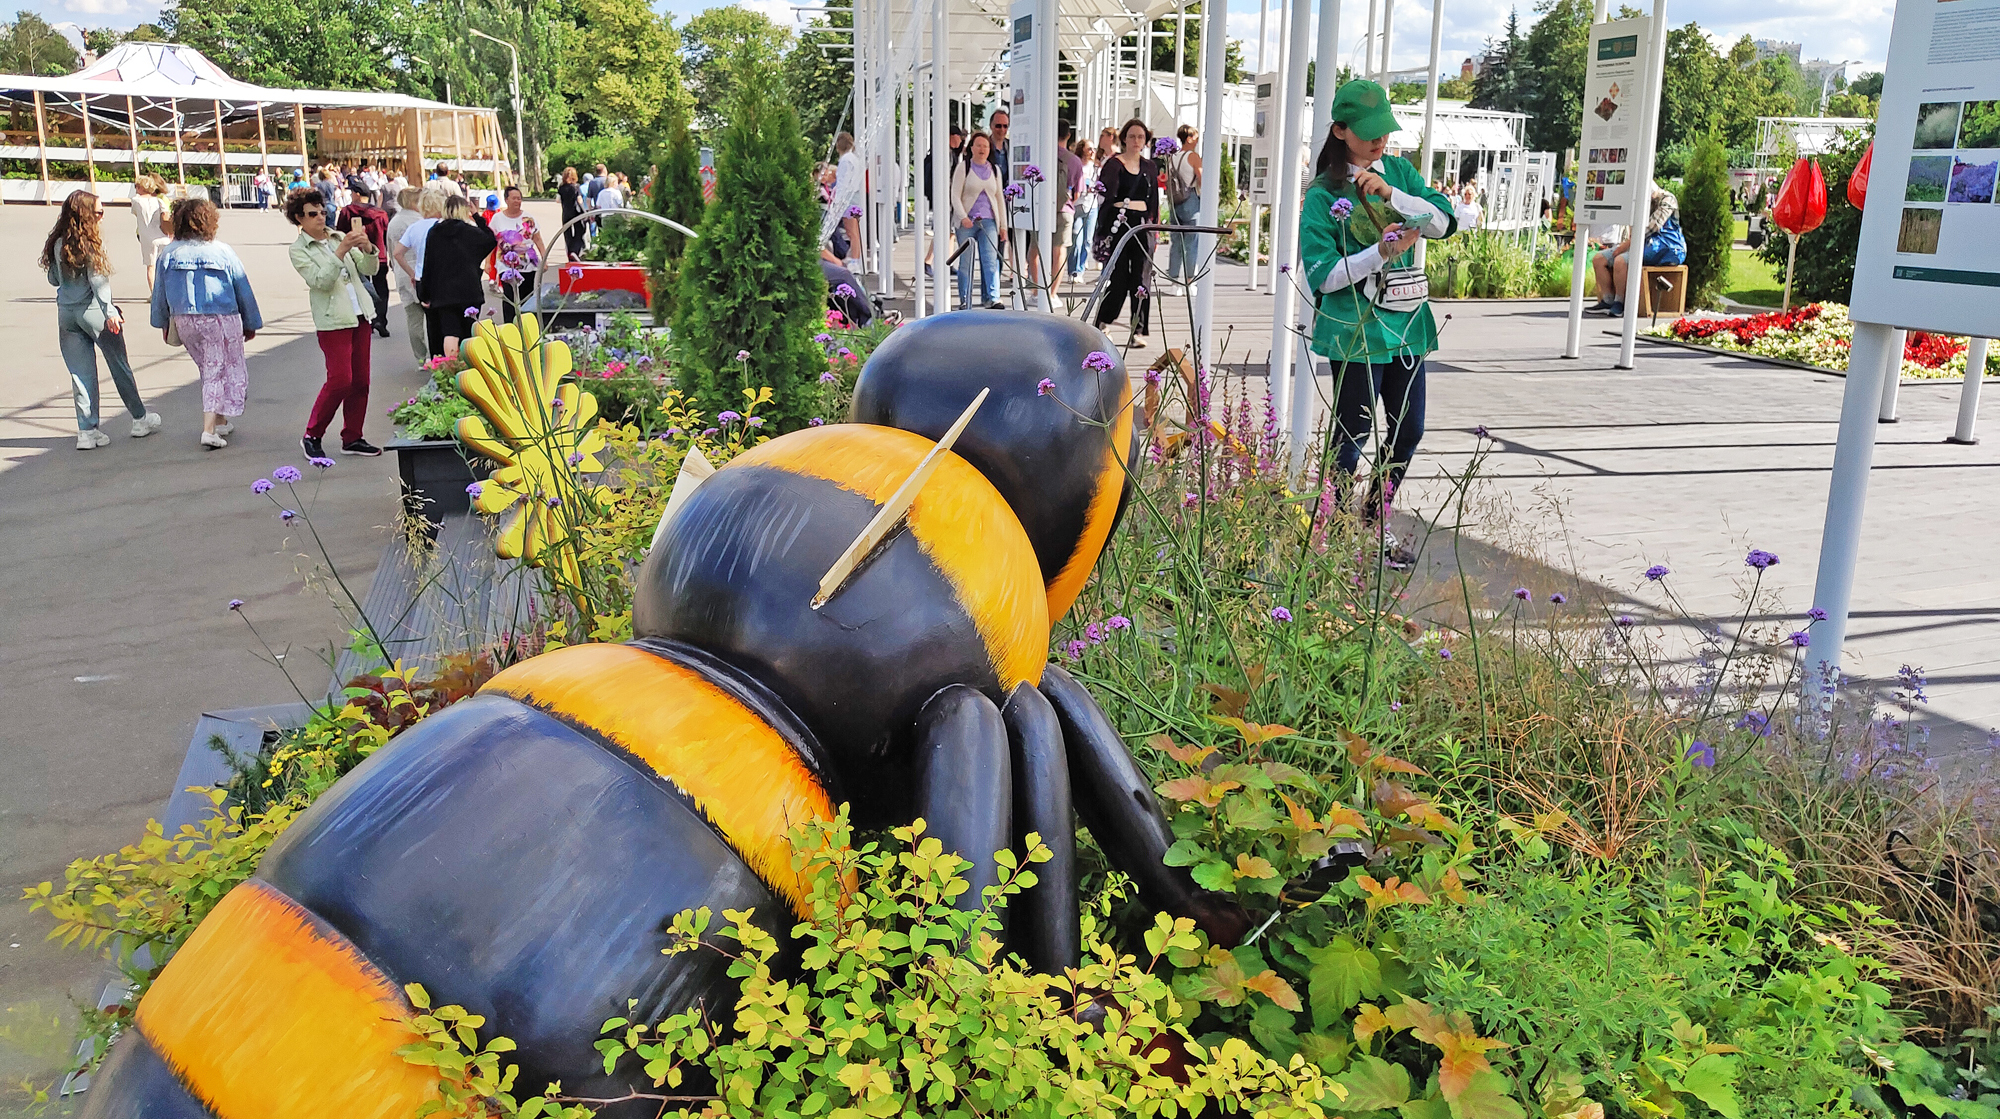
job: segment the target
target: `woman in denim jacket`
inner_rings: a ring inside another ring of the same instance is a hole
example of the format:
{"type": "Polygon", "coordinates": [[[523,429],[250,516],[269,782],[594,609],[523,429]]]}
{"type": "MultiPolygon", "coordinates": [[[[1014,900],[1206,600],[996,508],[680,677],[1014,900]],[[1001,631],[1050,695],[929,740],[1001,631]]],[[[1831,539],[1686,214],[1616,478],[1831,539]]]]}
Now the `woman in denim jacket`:
{"type": "Polygon", "coordinates": [[[214,241],[220,211],[207,199],[189,199],[175,208],[172,219],[173,238],[157,259],[150,321],[166,335],[170,323],[201,374],[204,417],[200,443],[206,449],[222,448],[233,429],[233,419],[243,413],[247,388],[247,367],[244,345],[262,327],[261,316],[241,260],[228,245],[214,241]]]}

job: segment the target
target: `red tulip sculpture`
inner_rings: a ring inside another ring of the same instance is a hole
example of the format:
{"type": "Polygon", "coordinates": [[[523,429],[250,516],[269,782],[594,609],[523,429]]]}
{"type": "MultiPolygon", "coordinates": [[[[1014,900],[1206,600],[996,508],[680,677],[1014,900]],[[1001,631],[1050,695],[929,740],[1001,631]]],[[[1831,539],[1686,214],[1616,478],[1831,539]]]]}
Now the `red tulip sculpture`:
{"type": "Polygon", "coordinates": [[[1848,201],[1858,210],[1865,208],[1865,200],[1872,161],[1872,141],[1848,180],[1845,191],[1848,201]]]}
{"type": "Polygon", "coordinates": [[[1788,311],[1798,240],[1806,233],[1817,228],[1825,219],[1828,203],[1826,184],[1816,162],[1807,158],[1800,158],[1785,179],[1772,206],[1772,220],[1791,236],[1784,291],[1783,309],[1788,311]]]}

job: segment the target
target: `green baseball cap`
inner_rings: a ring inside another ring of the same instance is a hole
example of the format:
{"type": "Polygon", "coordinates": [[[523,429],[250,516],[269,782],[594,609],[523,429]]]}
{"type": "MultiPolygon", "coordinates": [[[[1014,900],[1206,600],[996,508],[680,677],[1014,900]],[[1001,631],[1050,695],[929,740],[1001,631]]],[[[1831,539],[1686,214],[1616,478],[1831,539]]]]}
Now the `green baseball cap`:
{"type": "Polygon", "coordinates": [[[1343,123],[1354,135],[1363,140],[1375,140],[1395,132],[1400,126],[1393,112],[1388,95],[1379,84],[1366,80],[1352,80],[1340,85],[1333,100],[1329,120],[1343,123]]]}

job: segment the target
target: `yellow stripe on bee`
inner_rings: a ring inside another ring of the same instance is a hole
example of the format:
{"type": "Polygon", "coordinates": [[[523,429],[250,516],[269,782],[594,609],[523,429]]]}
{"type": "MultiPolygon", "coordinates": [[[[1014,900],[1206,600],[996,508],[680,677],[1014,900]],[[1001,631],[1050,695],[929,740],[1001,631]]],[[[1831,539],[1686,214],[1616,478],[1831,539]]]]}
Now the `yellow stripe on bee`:
{"type": "MultiPolygon", "coordinates": [[[[1047,658],[1050,617],[1040,569],[1030,543],[1010,507],[983,475],[955,453],[949,453],[910,506],[907,521],[920,547],[952,587],[982,639],[1004,693],[1021,683],[1038,684],[1047,658]]],[[[763,465],[822,479],[880,504],[887,501],[934,444],[922,436],[897,429],[861,424],[839,424],[797,431],[739,455],[729,466],[763,465]]]]}
{"type": "Polygon", "coordinates": [[[1052,621],[1064,616],[1084,587],[1111,533],[1128,480],[1128,458],[1133,425],[1130,386],[1123,388],[1109,433],[1109,444],[1104,457],[1104,466],[1087,512],[1084,528],[1069,559],[1047,588],[1047,613],[1052,621]]]}
{"type": "Polygon", "coordinates": [[[481,692],[505,695],[593,730],[641,760],[689,796],[763,882],[785,898],[799,916],[809,916],[810,882],[793,868],[789,831],[811,819],[829,820],[835,815],[829,797],[791,745],[751,710],[693,670],[629,645],[589,644],[552,651],[509,668],[489,680],[481,692]]]}
{"type": "Polygon", "coordinates": [[[137,1026],[192,1092],[218,1119],[406,1119],[435,1097],[435,1075],[398,1057],[395,1050],[418,1039],[402,1020],[413,1013],[399,989],[342,936],[270,885],[252,879],[227,894],[161,973],[137,1009],[137,1026]]]}

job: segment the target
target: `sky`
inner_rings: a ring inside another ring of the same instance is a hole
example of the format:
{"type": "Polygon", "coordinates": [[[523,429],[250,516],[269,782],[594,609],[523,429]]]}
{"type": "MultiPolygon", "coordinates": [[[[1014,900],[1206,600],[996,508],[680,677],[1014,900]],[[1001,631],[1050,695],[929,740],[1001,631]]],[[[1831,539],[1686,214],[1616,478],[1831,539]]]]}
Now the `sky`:
{"type": "MultiPolygon", "coordinates": [[[[1894,7],[1884,0],[1762,0],[1752,5],[1736,0],[1676,0],[1668,5],[1669,21],[1678,26],[1694,19],[1725,48],[1743,34],[1802,42],[1805,59],[1858,60],[1848,76],[1883,68],[1894,7]]],[[[1485,39],[1502,34],[1508,9],[1494,0],[1475,0],[1471,3],[1446,3],[1442,39],[1442,66],[1447,74],[1455,74],[1461,61],[1477,53],[1485,39]]],[[[91,27],[127,28],[158,17],[158,3],[147,0],[16,0],[11,7],[34,11],[53,21],[69,20],[91,27]]],[[[1391,69],[1417,68],[1427,64],[1430,5],[1420,0],[1396,0],[1391,39],[1391,69]]],[[[1229,34],[1245,42],[1245,61],[1255,66],[1260,0],[1230,0],[1229,34]]],[[[1368,0],[1343,0],[1343,56],[1358,63],[1361,46],[1357,30],[1366,22],[1368,0]]],[[[738,0],[743,6],[759,10],[782,23],[797,23],[803,15],[789,0],[738,0]]],[[[683,20],[712,5],[713,0],[662,0],[658,8],[683,20]]],[[[1271,0],[1271,40],[1274,63],[1280,0],[1271,0]]],[[[1532,0],[1524,0],[1520,8],[1523,30],[1533,19],[1532,0]]]]}

